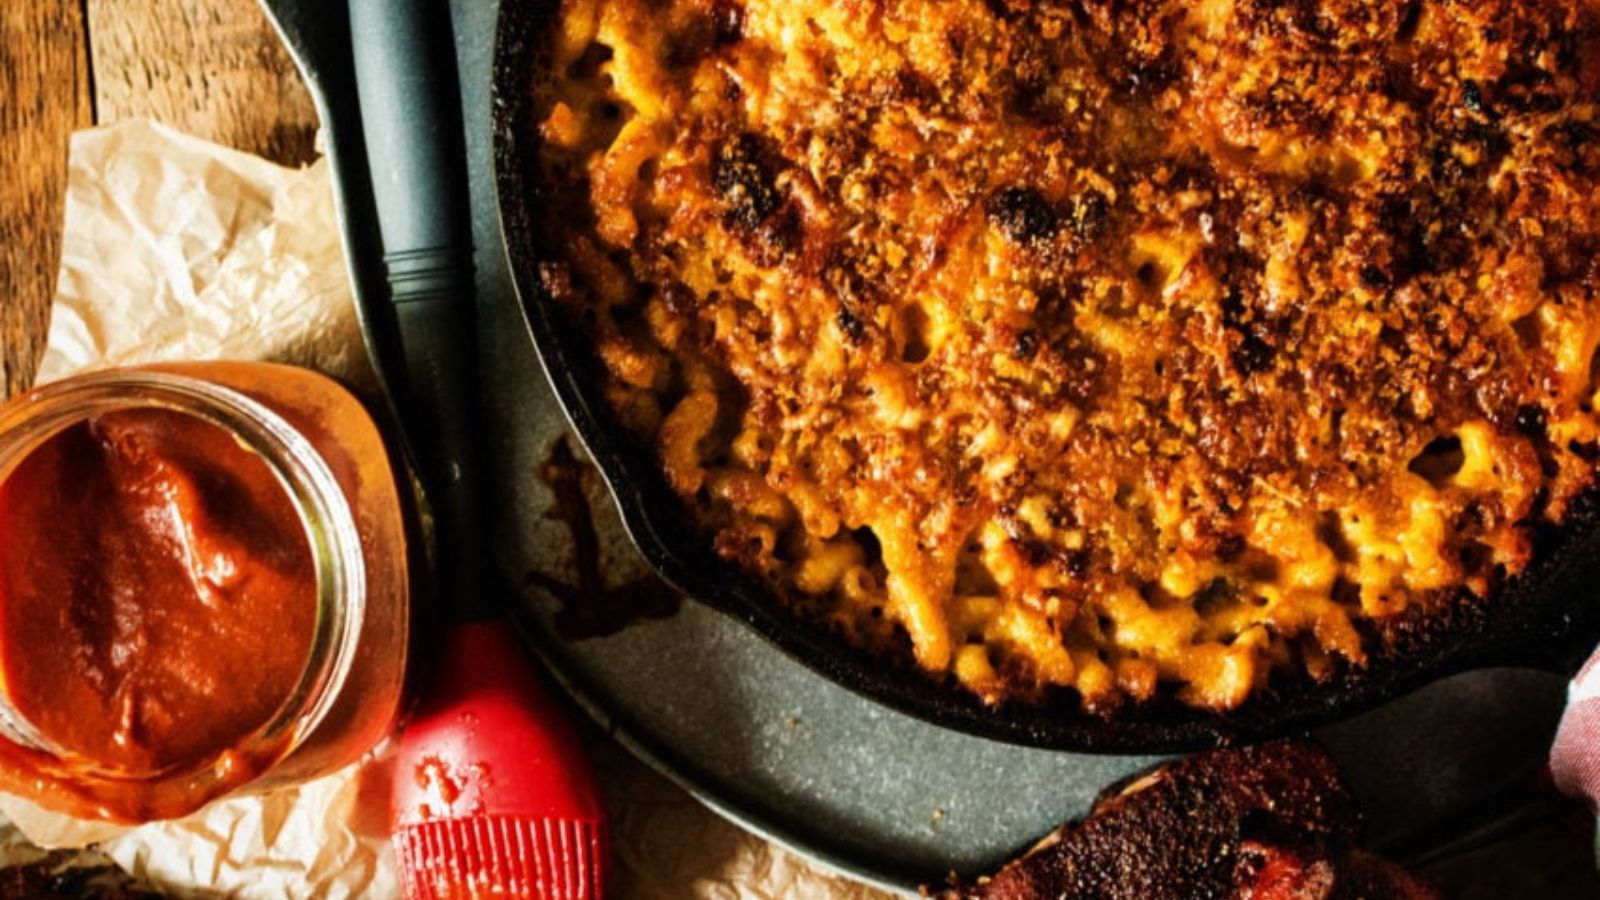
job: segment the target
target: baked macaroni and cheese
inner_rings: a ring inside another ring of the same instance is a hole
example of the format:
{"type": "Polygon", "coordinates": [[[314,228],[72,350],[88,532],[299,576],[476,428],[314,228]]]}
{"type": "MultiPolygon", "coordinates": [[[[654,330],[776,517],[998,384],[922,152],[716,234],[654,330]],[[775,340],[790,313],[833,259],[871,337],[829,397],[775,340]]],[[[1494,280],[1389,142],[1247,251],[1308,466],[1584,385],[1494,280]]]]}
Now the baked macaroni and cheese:
{"type": "Polygon", "coordinates": [[[536,92],[545,288],[590,335],[614,414],[658,453],[663,473],[721,556],[764,577],[794,609],[885,655],[903,654],[991,702],[1035,700],[1064,690],[1099,712],[1168,691],[1198,708],[1232,709],[1276,679],[1326,679],[1363,668],[1400,614],[1483,602],[1530,561],[1533,537],[1594,483],[1600,446],[1595,349],[1600,339],[1600,2],[1580,0],[564,0],[551,28],[536,92]]]}

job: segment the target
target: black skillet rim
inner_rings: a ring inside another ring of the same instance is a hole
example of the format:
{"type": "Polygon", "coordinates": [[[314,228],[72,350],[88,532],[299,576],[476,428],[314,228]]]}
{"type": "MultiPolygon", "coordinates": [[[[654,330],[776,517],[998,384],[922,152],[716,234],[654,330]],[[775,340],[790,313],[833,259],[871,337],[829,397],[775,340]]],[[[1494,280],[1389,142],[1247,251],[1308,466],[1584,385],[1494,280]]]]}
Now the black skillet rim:
{"type": "Polygon", "coordinates": [[[521,161],[536,140],[526,120],[547,0],[503,0],[494,51],[492,108],[496,192],[506,252],[525,321],[538,357],[567,417],[608,485],[632,541],[650,565],[685,594],[749,626],[800,663],[858,694],[930,723],[988,739],[1065,751],[1108,754],[1178,753],[1305,731],[1356,714],[1450,674],[1494,666],[1521,666],[1569,672],[1600,642],[1600,602],[1578,605],[1567,601],[1591,584],[1600,587],[1600,487],[1576,500],[1563,527],[1540,535],[1533,564],[1483,601],[1464,598],[1429,616],[1415,609],[1389,624],[1367,667],[1318,684],[1296,679],[1259,692],[1238,709],[1223,714],[1193,709],[1167,696],[1098,717],[1074,707],[1015,704],[988,706],[958,687],[929,677],[908,663],[894,663],[853,647],[818,625],[791,613],[772,589],[715,556],[701,531],[682,526],[690,518],[685,506],[669,489],[655,462],[616,422],[595,390],[602,374],[580,331],[542,288],[535,268],[539,253],[536,186],[524,179],[521,161]]]}

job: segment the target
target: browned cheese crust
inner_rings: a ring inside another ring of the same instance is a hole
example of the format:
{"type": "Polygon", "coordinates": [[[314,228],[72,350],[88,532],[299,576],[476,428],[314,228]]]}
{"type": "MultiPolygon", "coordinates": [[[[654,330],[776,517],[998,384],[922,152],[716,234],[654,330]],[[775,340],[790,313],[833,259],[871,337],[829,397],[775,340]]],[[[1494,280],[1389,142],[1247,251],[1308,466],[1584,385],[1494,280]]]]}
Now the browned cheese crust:
{"type": "Polygon", "coordinates": [[[1600,16],[1595,0],[1076,0],[564,0],[538,90],[538,180],[547,195],[545,285],[591,335],[616,415],[659,452],[665,475],[723,556],[766,577],[802,610],[995,702],[1073,690],[1092,711],[1150,697],[1164,684],[1195,706],[1232,709],[1274,676],[1324,678],[1365,665],[1384,622],[1406,609],[1477,601],[1529,562],[1532,526],[1557,522],[1595,474],[1597,308],[1600,16]]]}

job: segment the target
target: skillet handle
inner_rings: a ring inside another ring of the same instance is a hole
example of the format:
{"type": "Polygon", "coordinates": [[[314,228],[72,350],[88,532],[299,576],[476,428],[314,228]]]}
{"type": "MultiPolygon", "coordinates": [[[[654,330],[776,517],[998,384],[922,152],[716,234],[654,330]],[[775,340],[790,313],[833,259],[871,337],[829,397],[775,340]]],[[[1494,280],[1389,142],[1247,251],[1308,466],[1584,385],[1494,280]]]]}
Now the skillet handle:
{"type": "Polygon", "coordinates": [[[353,61],[392,310],[399,343],[398,372],[383,372],[390,389],[399,394],[396,406],[435,516],[441,598],[450,621],[477,621],[495,616],[494,598],[485,581],[489,569],[481,525],[476,444],[479,433],[474,270],[462,119],[448,3],[438,0],[348,0],[353,61]]]}

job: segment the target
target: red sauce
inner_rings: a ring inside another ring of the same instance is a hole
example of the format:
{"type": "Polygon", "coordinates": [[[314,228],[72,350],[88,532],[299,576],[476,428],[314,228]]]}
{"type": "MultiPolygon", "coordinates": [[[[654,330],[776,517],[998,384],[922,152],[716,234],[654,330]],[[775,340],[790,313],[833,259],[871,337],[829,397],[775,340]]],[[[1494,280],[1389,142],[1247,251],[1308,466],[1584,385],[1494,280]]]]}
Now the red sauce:
{"type": "Polygon", "coordinates": [[[189,414],[144,407],[106,414],[59,432],[27,457],[0,486],[0,670],[8,703],[59,756],[119,777],[138,777],[209,761],[235,747],[272,718],[291,693],[307,660],[316,613],[316,582],[310,546],[293,503],[265,463],[222,429],[189,414]]]}

